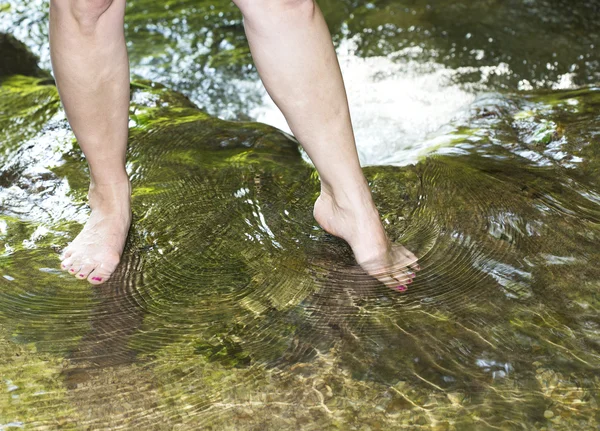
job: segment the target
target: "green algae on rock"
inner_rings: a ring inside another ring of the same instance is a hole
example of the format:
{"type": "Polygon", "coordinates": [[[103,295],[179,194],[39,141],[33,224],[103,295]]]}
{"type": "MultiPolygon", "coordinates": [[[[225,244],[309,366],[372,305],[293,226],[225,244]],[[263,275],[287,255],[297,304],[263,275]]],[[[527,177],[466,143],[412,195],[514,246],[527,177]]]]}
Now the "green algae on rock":
{"type": "Polygon", "coordinates": [[[0,391],[0,427],[16,424],[31,429],[212,429],[216,430],[347,429],[596,429],[598,425],[599,301],[598,198],[597,87],[591,86],[572,92],[514,94],[485,101],[486,111],[476,110],[452,145],[410,167],[374,166],[364,169],[391,237],[418,252],[423,269],[405,296],[384,288],[357,268],[346,244],[320,231],[310,213],[320,186],[313,168],[302,160],[296,140],[270,126],[219,120],[196,108],[186,97],[152,81],[133,81],[128,166],[133,181],[135,218],[121,267],[108,284],[95,289],[58,270],[58,250],[74,237],[86,215],[87,167],[63,116],[54,85],[42,78],[11,75],[0,86],[2,117],[0,208],[0,391]],[[566,155],[556,159],[557,141],[566,155]]]}
{"type": "MultiPolygon", "coordinates": [[[[356,53],[361,59],[375,56],[386,57],[401,65],[409,57],[425,62],[432,60],[456,71],[455,79],[490,89],[549,88],[571,80],[577,85],[593,84],[600,79],[600,62],[595,54],[600,42],[600,25],[598,5],[595,0],[519,0],[466,2],[454,0],[375,0],[367,2],[352,0],[319,0],[320,5],[337,45],[349,40],[356,46],[356,53]]],[[[242,16],[230,0],[131,0],[127,2],[125,27],[133,75],[158,81],[191,96],[194,101],[208,112],[219,117],[241,119],[248,118],[251,108],[261,103],[260,87],[255,85],[258,77],[252,63],[243,29],[242,16]]],[[[48,0],[2,0],[7,6],[0,16],[0,30],[8,31],[22,38],[34,52],[43,57],[43,67],[49,68],[48,41],[48,0]]]]}

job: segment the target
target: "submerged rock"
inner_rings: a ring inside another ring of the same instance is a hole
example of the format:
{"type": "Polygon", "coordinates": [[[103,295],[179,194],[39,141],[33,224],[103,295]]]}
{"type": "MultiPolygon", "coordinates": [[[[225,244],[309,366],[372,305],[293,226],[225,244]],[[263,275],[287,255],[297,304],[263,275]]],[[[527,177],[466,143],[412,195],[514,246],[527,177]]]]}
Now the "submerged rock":
{"type": "Polygon", "coordinates": [[[567,95],[578,103],[576,116],[565,92],[514,100],[492,115],[475,118],[447,154],[435,154],[410,167],[375,166],[364,169],[391,238],[406,244],[420,256],[423,269],[405,296],[388,290],[358,269],[346,244],[320,231],[310,213],[320,185],[314,168],[303,161],[295,139],[265,124],[221,121],[199,110],[185,96],[150,81],[133,81],[127,168],[133,181],[134,221],[121,267],[108,284],[96,289],[58,270],[58,251],[76,235],[86,217],[87,166],[63,115],[55,86],[39,76],[10,75],[0,85],[0,166],[0,272],[0,368],[9,396],[0,398],[0,423],[22,423],[51,428],[65,424],[136,429],[404,429],[417,426],[444,429],[486,429],[488,424],[507,429],[526,423],[539,428],[561,422],[565,429],[595,429],[600,366],[597,312],[599,216],[597,179],[578,175],[597,171],[598,142],[593,140],[598,90],[591,86],[567,95]],[[523,150],[544,152],[558,139],[575,167],[522,156],[523,150]],[[538,140],[539,125],[553,124],[551,133],[538,140]]]}

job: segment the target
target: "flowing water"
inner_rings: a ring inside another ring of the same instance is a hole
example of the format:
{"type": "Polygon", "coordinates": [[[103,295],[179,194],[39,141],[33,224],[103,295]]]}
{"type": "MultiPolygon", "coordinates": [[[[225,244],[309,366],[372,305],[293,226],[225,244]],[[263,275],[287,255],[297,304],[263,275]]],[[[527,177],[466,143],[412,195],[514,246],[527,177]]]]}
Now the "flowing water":
{"type": "Polygon", "coordinates": [[[536,0],[481,1],[431,0],[320,1],[336,43],[349,94],[362,162],[389,235],[418,254],[422,270],[406,293],[393,292],[359,271],[346,244],[322,232],[310,214],[320,186],[314,170],[290,135],[254,119],[285,129],[285,124],[264,93],[251,62],[239,13],[227,0],[130,1],[127,10],[127,35],[133,75],[128,168],[134,184],[134,221],[121,267],[108,283],[96,289],[58,270],[58,252],[77,234],[86,218],[87,167],[62,111],[49,68],[45,1],[0,0],[0,30],[16,36],[39,58],[39,65],[11,38],[0,35],[0,325],[0,429],[398,430],[403,429],[468,430],[595,430],[599,428],[600,348],[600,6],[596,1],[536,0]]]}

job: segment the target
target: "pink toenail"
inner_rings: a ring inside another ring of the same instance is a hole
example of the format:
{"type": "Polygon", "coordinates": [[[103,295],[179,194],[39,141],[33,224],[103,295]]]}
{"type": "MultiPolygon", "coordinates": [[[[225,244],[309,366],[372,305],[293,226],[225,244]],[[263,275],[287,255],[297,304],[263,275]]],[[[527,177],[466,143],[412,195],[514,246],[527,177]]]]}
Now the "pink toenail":
{"type": "Polygon", "coordinates": [[[395,288],[398,290],[401,291],[406,291],[407,289],[408,288],[404,285],[401,285],[395,288]]]}
{"type": "Polygon", "coordinates": [[[83,274],[79,274],[80,277],[83,277],[85,275],[83,274]]]}
{"type": "Polygon", "coordinates": [[[412,279],[408,279],[410,280],[407,280],[407,284],[408,284],[412,283],[412,279]]]}
{"type": "Polygon", "coordinates": [[[100,277],[92,277],[92,280],[97,281],[102,281],[102,278],[100,277]]]}
{"type": "Polygon", "coordinates": [[[68,270],[72,273],[75,273],[75,270],[73,269],[68,270]]]}

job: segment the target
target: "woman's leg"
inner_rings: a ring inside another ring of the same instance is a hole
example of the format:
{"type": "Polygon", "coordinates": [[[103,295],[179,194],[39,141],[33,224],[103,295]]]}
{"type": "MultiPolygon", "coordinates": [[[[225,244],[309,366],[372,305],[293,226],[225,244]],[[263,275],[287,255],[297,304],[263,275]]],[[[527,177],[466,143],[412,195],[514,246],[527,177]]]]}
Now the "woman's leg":
{"type": "Polygon", "coordinates": [[[129,85],[129,68],[123,29],[124,23],[125,0],[51,0],[50,13],[50,38],[52,65],[58,88],[69,122],[86,157],[90,170],[90,187],[88,196],[91,209],[91,216],[82,231],[64,251],[61,267],[81,279],[87,278],[92,284],[100,284],[107,280],[118,265],[124,246],[131,220],[130,199],[130,184],[125,168],[125,159],[128,131],[129,85]]]}
{"type": "Polygon", "coordinates": [[[407,266],[417,268],[415,256],[400,245],[393,247],[388,240],[359,163],[342,76],[329,32],[321,12],[313,0],[234,0],[243,13],[246,32],[254,60],[265,87],[286,118],[291,129],[316,166],[322,183],[321,192],[314,209],[315,218],[326,231],[347,241],[352,248],[358,263],[387,285],[396,286],[410,282],[410,276],[406,274],[407,266]]]}

